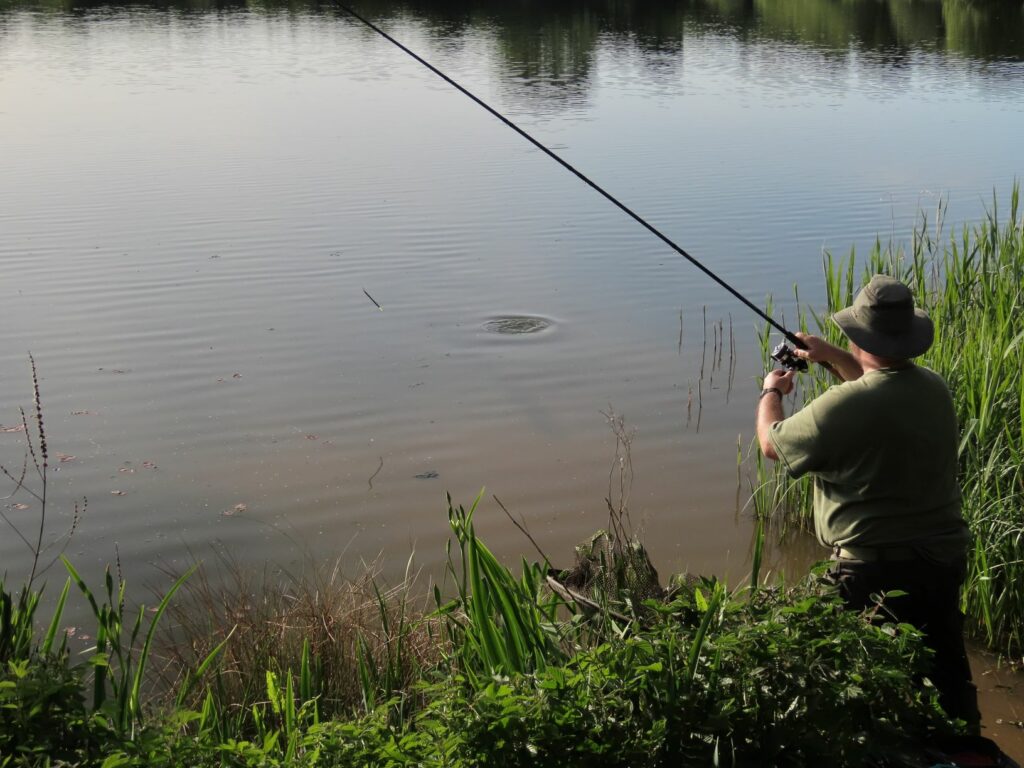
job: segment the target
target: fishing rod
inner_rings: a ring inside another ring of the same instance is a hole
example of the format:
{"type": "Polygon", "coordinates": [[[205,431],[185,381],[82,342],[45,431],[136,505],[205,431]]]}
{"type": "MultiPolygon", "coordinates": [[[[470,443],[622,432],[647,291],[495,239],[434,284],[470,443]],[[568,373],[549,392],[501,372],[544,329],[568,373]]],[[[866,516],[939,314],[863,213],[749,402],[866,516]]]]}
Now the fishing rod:
{"type": "MultiPolygon", "coordinates": [[[[778,331],[797,348],[806,349],[807,345],[795,335],[767,314],[667,236],[571,164],[491,106],[376,25],[347,6],[338,3],[339,8],[404,52],[491,114],[588,185],[654,235],[674,251],[686,259],[778,331]]],[[[808,370],[806,361],[795,356],[790,348],[783,342],[773,349],[770,355],[788,370],[808,370]]]]}

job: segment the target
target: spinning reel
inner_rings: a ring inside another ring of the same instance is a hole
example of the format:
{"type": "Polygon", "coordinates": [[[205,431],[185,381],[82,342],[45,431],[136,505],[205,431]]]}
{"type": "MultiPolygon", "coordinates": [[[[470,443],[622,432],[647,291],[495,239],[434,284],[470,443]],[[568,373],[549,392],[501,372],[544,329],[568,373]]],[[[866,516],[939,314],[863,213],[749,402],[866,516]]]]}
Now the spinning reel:
{"type": "Polygon", "coordinates": [[[796,356],[793,351],[785,342],[781,342],[771,351],[771,357],[787,370],[801,372],[809,370],[807,361],[796,356]]]}

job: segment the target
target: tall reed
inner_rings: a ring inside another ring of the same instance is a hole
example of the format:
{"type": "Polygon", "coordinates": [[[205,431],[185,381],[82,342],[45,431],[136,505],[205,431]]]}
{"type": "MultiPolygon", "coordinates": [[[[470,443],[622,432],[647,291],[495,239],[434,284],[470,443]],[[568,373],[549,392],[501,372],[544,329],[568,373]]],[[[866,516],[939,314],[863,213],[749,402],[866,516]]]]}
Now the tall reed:
{"type": "MultiPolygon", "coordinates": [[[[964,514],[974,536],[963,603],[972,631],[992,647],[1012,655],[1024,652],[1024,321],[1024,219],[1019,208],[1019,185],[1013,187],[1008,218],[1000,222],[996,197],[982,223],[964,226],[945,241],[941,232],[945,206],[938,207],[933,231],[922,214],[908,247],[876,242],[858,278],[854,252],[844,260],[825,255],[826,303],[822,312],[799,303],[801,327],[842,346],[842,332],[827,318],[851,303],[857,290],[878,272],[895,276],[911,286],[919,304],[934,320],[937,334],[933,346],[918,362],[942,374],[951,388],[961,428],[959,451],[964,514]]],[[[790,481],[778,466],[768,467],[758,459],[755,510],[787,524],[810,525],[811,504],[810,481],[790,481]]],[[[796,403],[809,401],[830,385],[829,375],[820,368],[803,377],[796,403]]],[[[762,335],[762,347],[768,351],[768,333],[762,335]]]]}
{"type": "Polygon", "coordinates": [[[459,547],[459,569],[449,551],[448,568],[458,592],[452,601],[444,601],[439,590],[435,592],[439,615],[446,617],[446,630],[455,654],[451,660],[455,669],[471,680],[485,680],[496,674],[528,673],[545,669],[549,664],[564,661],[567,654],[560,641],[556,614],[561,601],[546,589],[545,568],[522,560],[522,575],[517,579],[476,536],[473,524],[473,515],[482,496],[482,491],[468,511],[462,506],[454,507],[449,496],[449,522],[459,547]]]}

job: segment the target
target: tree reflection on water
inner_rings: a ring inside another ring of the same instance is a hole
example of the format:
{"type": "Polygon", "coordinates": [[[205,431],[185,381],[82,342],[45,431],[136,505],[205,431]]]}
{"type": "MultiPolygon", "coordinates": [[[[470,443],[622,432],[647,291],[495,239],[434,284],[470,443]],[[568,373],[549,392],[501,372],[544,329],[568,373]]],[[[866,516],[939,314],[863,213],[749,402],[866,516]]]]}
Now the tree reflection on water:
{"type": "MultiPolygon", "coordinates": [[[[600,38],[619,39],[641,52],[641,67],[674,67],[671,57],[683,49],[685,42],[710,35],[731,37],[743,43],[771,43],[804,46],[844,67],[851,56],[864,54],[857,66],[893,71],[905,67],[920,51],[944,54],[979,62],[1024,61],[1024,6],[1017,0],[882,0],[660,0],[567,0],[556,4],[533,0],[446,0],[353,0],[353,5],[364,15],[383,22],[400,19],[416,22],[430,36],[455,46],[470,31],[488,31],[505,65],[504,73],[524,95],[537,88],[544,97],[567,98],[586,93],[600,38]]],[[[348,17],[336,3],[274,0],[158,0],[133,4],[128,12],[150,9],[181,13],[237,12],[348,17]]],[[[117,5],[93,0],[0,0],[0,12],[21,9],[78,14],[117,12],[117,5]]]]}
{"type": "MultiPolygon", "coordinates": [[[[485,24],[496,29],[513,58],[524,61],[550,61],[586,65],[587,54],[600,34],[627,34],[641,46],[658,49],[680,47],[684,36],[702,27],[727,30],[734,34],[807,44],[844,51],[852,46],[870,51],[922,47],[944,50],[982,59],[1021,57],[1024,40],[1024,7],[1015,0],[884,0],[680,0],[674,3],[657,0],[572,0],[555,4],[532,0],[504,2],[489,0],[361,0],[353,5],[363,14],[381,18],[410,13],[442,35],[458,34],[463,27],[485,24]]],[[[137,3],[132,6],[185,11],[228,11],[236,9],[324,13],[343,13],[336,3],[275,0],[157,0],[137,3]]],[[[29,8],[69,12],[86,11],[118,5],[94,0],[0,0],[0,9],[29,8]]]]}

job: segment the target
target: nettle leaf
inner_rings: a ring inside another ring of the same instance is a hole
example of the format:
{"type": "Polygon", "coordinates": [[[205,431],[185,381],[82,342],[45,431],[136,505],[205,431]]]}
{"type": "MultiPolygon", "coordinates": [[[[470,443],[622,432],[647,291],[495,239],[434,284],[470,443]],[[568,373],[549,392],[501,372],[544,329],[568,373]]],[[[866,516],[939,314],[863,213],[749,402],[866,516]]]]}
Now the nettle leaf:
{"type": "Polygon", "coordinates": [[[699,611],[706,612],[708,608],[709,604],[707,599],[700,588],[695,588],[694,594],[696,605],[699,611]]]}
{"type": "Polygon", "coordinates": [[[783,614],[806,614],[815,603],[817,599],[814,597],[809,597],[779,611],[783,614]]]}

